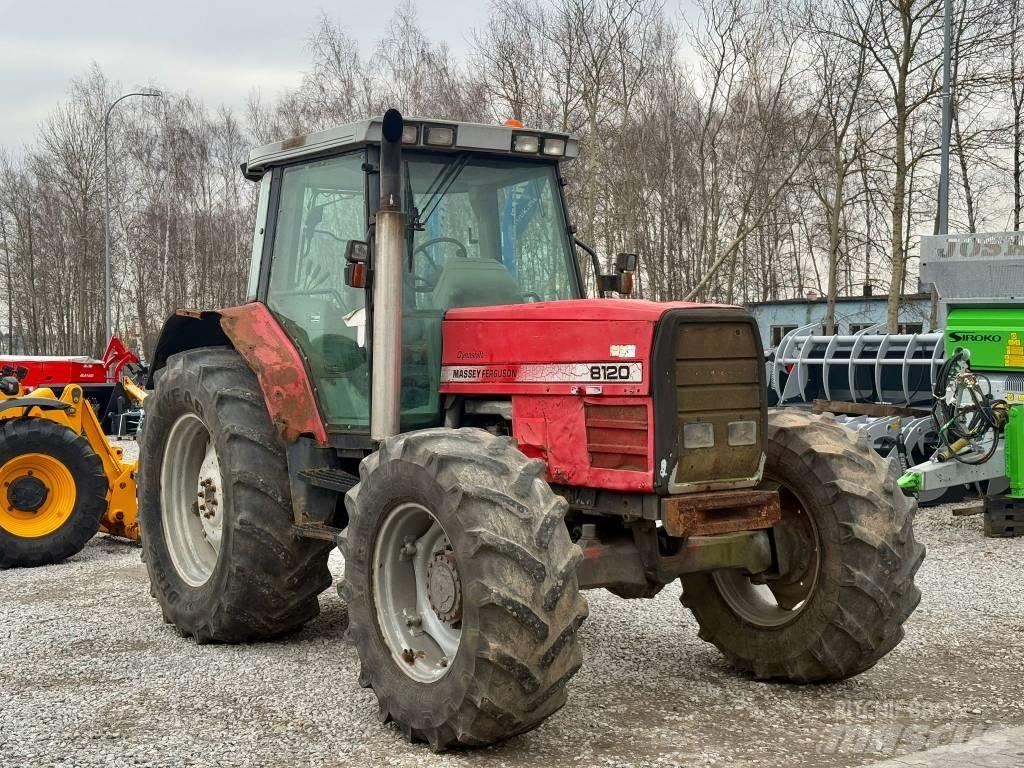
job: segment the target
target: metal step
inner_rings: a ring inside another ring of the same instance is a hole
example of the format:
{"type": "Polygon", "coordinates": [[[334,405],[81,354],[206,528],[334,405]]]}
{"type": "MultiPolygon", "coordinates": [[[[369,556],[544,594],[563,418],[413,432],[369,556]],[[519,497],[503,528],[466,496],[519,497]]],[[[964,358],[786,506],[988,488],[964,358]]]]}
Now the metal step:
{"type": "Polygon", "coordinates": [[[338,537],[343,533],[342,529],[319,524],[307,524],[305,525],[293,525],[292,527],[295,534],[302,537],[332,542],[338,545],[338,537]]]}
{"type": "Polygon", "coordinates": [[[328,468],[317,468],[313,469],[303,470],[298,473],[299,478],[315,486],[343,493],[347,492],[359,482],[359,477],[338,469],[328,468]]]}

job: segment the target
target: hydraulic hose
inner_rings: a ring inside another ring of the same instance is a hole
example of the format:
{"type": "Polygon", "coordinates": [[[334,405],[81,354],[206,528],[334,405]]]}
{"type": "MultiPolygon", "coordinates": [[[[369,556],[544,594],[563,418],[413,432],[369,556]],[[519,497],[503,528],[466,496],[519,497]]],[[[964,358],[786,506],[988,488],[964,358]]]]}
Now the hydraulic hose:
{"type": "Polygon", "coordinates": [[[1006,415],[1006,402],[993,400],[991,394],[991,384],[986,376],[968,371],[965,364],[967,357],[963,350],[957,350],[940,368],[933,391],[934,400],[932,413],[937,427],[941,446],[937,453],[940,462],[952,459],[964,464],[973,465],[983,464],[995,456],[1006,415]],[[985,454],[979,459],[968,459],[960,455],[961,451],[985,437],[990,430],[993,434],[991,444],[985,454]],[[953,388],[952,397],[947,405],[947,394],[952,383],[953,388]],[[989,391],[983,392],[979,382],[985,382],[989,391]],[[965,394],[970,399],[970,404],[963,404],[965,394]],[[957,365],[963,365],[963,369],[957,370],[957,365]]]}

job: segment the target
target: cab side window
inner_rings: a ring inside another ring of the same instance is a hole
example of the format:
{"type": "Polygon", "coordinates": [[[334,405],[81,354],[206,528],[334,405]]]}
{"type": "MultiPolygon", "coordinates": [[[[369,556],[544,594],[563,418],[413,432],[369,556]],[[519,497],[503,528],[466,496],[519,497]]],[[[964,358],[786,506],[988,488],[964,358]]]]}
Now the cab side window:
{"type": "Polygon", "coordinates": [[[306,357],[327,425],[344,428],[359,428],[369,425],[369,375],[366,350],[365,291],[344,285],[345,253],[348,242],[366,238],[367,218],[363,152],[351,154],[288,167],[283,170],[274,241],[267,304],[306,357]]]}

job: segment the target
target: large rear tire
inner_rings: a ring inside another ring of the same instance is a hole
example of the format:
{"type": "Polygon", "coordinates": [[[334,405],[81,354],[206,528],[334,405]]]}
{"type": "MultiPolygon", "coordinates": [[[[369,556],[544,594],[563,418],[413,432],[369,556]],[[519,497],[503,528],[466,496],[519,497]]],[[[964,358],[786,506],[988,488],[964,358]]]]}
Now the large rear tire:
{"type": "Polygon", "coordinates": [[[108,485],[101,460],[93,450],[86,438],[61,425],[43,418],[17,418],[0,424],[0,568],[41,566],[60,562],[78,553],[99,530],[101,519],[106,510],[108,485]]]}
{"type": "Polygon", "coordinates": [[[332,583],[327,563],[331,544],[297,537],[294,533],[287,462],[254,374],[236,351],[226,348],[199,348],[170,357],[146,403],[146,418],[140,437],[139,496],[143,557],[149,573],[152,593],[161,605],[165,621],[199,642],[245,642],[275,637],[295,630],[319,614],[318,595],[332,583]]]}
{"type": "Polygon", "coordinates": [[[785,409],[770,412],[764,486],[779,490],[784,522],[778,530],[791,555],[788,571],[773,578],[757,580],[732,570],[683,576],[683,604],[691,609],[700,627],[700,637],[716,646],[734,666],[760,679],[776,679],[800,683],[842,680],[867,670],[896,646],[904,636],[903,625],[921,599],[913,579],[924,557],[925,547],[915,541],[912,526],[917,504],[897,489],[898,467],[874,453],[863,434],[856,433],[827,418],[785,409]]]}
{"type": "Polygon", "coordinates": [[[544,462],[527,459],[510,440],[475,429],[429,429],[389,439],[360,466],[360,483],[346,496],[350,520],[343,546],[346,573],[342,593],[349,603],[350,628],[361,661],[360,684],[376,692],[381,722],[396,721],[407,739],[425,741],[436,751],[451,747],[488,745],[532,729],[566,703],[566,683],[582,665],[576,635],[587,614],[587,604],[577,589],[576,569],[582,553],[570,540],[564,521],[566,503],[543,482],[544,462]]]}

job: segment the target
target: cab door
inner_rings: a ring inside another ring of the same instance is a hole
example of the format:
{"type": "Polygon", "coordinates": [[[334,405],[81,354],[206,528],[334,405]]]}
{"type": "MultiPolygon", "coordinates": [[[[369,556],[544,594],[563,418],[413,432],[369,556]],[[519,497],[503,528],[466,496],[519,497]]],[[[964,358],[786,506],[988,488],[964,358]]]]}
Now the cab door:
{"type": "Polygon", "coordinates": [[[351,240],[365,240],[368,227],[366,175],[363,169],[366,154],[361,151],[284,167],[280,172],[279,191],[275,196],[272,256],[265,302],[299,348],[306,361],[325,424],[330,429],[365,431],[369,426],[370,397],[365,290],[347,286],[344,279],[346,247],[351,240]]]}

